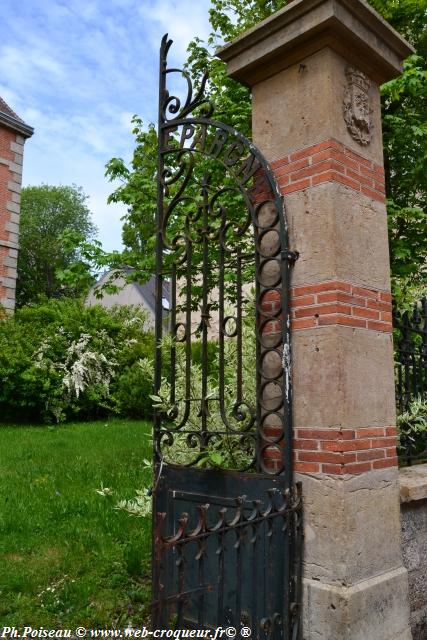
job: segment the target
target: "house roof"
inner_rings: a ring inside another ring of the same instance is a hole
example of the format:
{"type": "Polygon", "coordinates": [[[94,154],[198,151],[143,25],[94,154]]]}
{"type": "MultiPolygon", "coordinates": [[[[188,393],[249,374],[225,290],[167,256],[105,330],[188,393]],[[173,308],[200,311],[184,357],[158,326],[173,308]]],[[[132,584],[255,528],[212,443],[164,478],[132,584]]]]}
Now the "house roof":
{"type": "Polygon", "coordinates": [[[34,132],[33,128],[25,123],[9,106],[0,96],[0,123],[18,133],[24,137],[28,138],[32,136],[34,132]]]}
{"type": "MultiPolygon", "coordinates": [[[[155,311],[156,294],[155,289],[155,278],[153,275],[145,284],[133,283],[142,297],[143,297],[147,304],[154,313],[155,311]]],[[[163,281],[163,296],[169,303],[170,299],[170,287],[168,282],[163,281]]]]}
{"type": "MultiPolygon", "coordinates": [[[[146,283],[142,284],[136,281],[129,282],[128,284],[133,287],[149,309],[151,311],[155,314],[156,294],[156,285],[155,276],[152,276],[146,283]]],[[[170,304],[170,285],[168,281],[163,281],[163,293],[162,297],[170,304]]],[[[100,279],[92,288],[95,289],[104,281],[109,279],[109,277],[112,272],[111,271],[104,274],[100,279]]],[[[121,270],[124,275],[125,275],[133,271],[131,267],[126,267],[121,270]]],[[[165,305],[162,305],[163,313],[164,316],[168,314],[169,310],[165,305]]]]}

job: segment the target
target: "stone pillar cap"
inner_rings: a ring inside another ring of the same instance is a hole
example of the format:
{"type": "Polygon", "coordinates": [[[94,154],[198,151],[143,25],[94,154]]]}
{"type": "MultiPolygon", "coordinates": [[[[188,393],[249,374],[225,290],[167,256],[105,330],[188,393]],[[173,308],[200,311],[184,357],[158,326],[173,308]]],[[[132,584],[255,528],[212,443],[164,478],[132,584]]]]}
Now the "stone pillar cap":
{"type": "Polygon", "coordinates": [[[251,86],[302,60],[308,56],[326,47],[330,47],[350,63],[366,73],[374,81],[381,84],[399,75],[402,70],[402,61],[414,51],[413,47],[403,38],[364,0],[293,0],[292,2],[217,51],[217,56],[227,63],[229,75],[244,84],[251,86]]]}

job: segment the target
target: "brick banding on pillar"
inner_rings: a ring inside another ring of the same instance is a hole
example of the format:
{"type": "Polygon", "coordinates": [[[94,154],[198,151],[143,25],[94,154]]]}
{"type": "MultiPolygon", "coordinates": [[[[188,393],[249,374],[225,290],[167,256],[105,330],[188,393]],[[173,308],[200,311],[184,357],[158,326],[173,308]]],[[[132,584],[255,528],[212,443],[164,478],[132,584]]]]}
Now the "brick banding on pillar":
{"type": "Polygon", "coordinates": [[[293,330],[304,329],[328,325],[341,325],[384,332],[392,332],[392,315],[391,296],[389,292],[365,288],[349,283],[341,281],[331,281],[317,284],[297,286],[291,289],[291,325],[293,330]]]}
{"type": "MultiPolygon", "coordinates": [[[[291,272],[293,380],[294,468],[301,482],[306,536],[301,604],[303,633],[306,640],[398,640],[411,638],[408,614],[408,581],[401,557],[395,417],[386,216],[381,132],[380,85],[400,75],[401,63],[413,51],[364,0],[299,0],[291,3],[222,49],[220,56],[228,65],[229,75],[251,87],[253,102],[253,140],[268,158],[282,195],[289,228],[290,248],[301,255],[291,272]]],[[[259,425],[271,465],[278,437],[273,420],[259,425]]],[[[254,203],[260,207],[271,197],[261,175],[254,178],[254,203]]],[[[265,297],[265,313],[280,316],[280,308],[265,297]]],[[[268,337],[267,344],[276,344],[276,337],[268,337]]]]}
{"type": "MultiPolygon", "coordinates": [[[[342,184],[379,202],[385,202],[385,187],[384,170],[382,166],[371,161],[335,140],[331,139],[296,151],[271,162],[271,166],[275,174],[280,189],[283,194],[289,194],[327,182],[334,182],[342,184]]],[[[254,181],[254,196],[257,202],[269,197],[263,176],[257,174],[254,181]]]]}
{"type": "Polygon", "coordinates": [[[334,139],[331,139],[294,152],[272,162],[271,166],[277,178],[280,189],[283,194],[291,193],[326,182],[337,182],[380,202],[385,202],[385,190],[384,171],[383,167],[360,155],[334,139]]]}
{"type": "MultiPolygon", "coordinates": [[[[388,333],[392,333],[392,315],[391,294],[386,291],[365,288],[343,281],[331,281],[308,285],[302,285],[291,288],[290,295],[291,317],[291,330],[298,330],[330,325],[340,325],[377,331],[388,333]]],[[[262,333],[278,333],[281,329],[280,320],[281,302],[280,293],[276,290],[266,291],[262,298],[261,309],[268,316],[263,320],[262,333]]]]}
{"type": "Polygon", "coordinates": [[[294,444],[296,471],[314,473],[319,472],[336,475],[351,474],[359,474],[368,471],[387,468],[397,466],[396,446],[397,442],[397,431],[395,427],[369,427],[354,429],[296,429],[294,444]]]}

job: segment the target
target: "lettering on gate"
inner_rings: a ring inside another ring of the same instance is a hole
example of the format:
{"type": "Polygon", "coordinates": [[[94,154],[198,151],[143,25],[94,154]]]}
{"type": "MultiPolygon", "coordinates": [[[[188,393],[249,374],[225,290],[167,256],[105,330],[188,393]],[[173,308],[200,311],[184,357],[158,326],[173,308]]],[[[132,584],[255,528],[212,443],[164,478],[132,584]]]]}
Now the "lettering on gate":
{"type": "Polygon", "coordinates": [[[162,143],[162,153],[169,153],[187,149],[192,152],[197,152],[221,162],[230,171],[241,186],[245,186],[262,167],[260,162],[253,152],[247,155],[248,147],[234,135],[214,123],[210,124],[195,122],[172,126],[165,130],[162,143]]]}

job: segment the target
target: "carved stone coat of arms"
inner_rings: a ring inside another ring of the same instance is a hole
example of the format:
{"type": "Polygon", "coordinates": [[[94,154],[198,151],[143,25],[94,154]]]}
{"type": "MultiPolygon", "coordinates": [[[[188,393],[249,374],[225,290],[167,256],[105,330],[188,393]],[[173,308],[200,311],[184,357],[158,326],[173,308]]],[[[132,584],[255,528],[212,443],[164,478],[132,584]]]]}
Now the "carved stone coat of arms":
{"type": "Polygon", "coordinates": [[[362,72],[352,67],[346,68],[347,85],[344,96],[343,105],[344,118],[349,132],[353,139],[363,146],[367,146],[371,141],[373,125],[371,120],[372,110],[370,105],[369,90],[372,83],[367,76],[362,72]]]}

